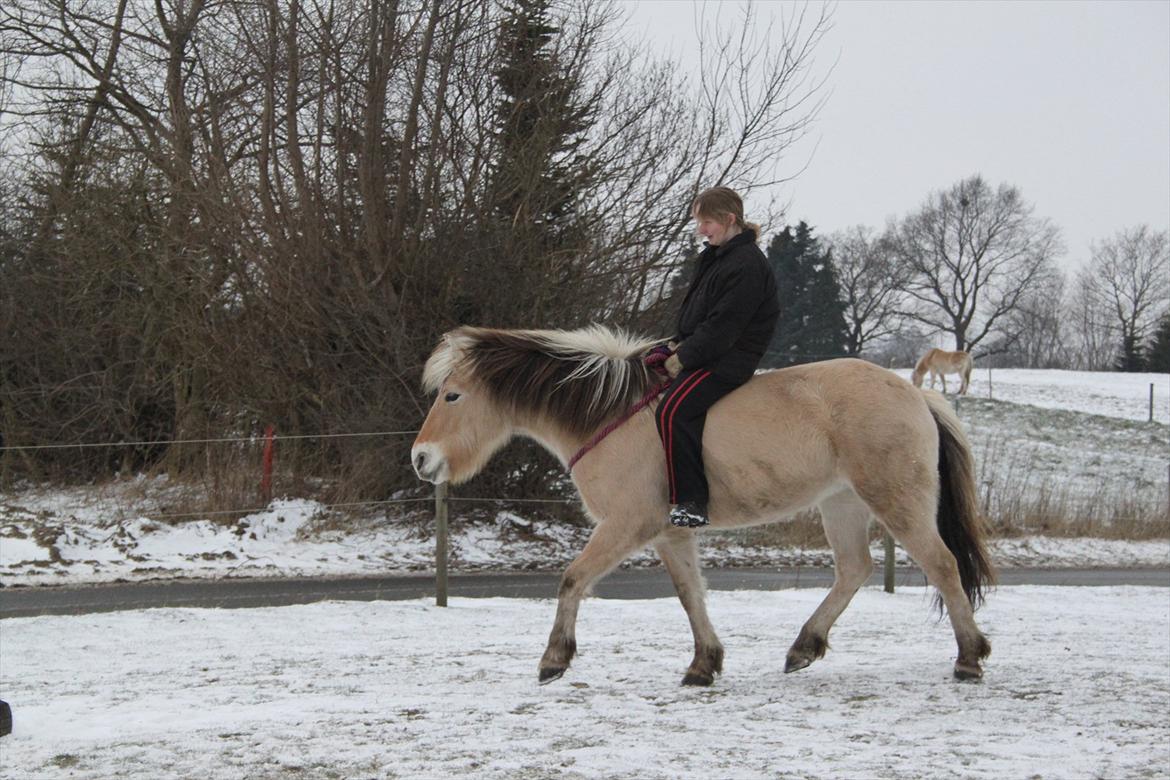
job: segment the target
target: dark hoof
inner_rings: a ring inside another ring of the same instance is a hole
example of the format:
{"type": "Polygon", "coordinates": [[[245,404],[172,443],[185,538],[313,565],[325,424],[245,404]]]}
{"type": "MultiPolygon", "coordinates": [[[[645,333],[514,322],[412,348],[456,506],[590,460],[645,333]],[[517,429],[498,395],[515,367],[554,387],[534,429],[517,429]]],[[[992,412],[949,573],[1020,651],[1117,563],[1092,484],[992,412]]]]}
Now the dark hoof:
{"type": "Polygon", "coordinates": [[[692,672],[688,672],[684,677],[682,681],[682,686],[709,686],[713,684],[714,680],[712,675],[692,672]]]}
{"type": "Polygon", "coordinates": [[[790,673],[801,670],[807,667],[812,663],[813,659],[808,657],[799,657],[789,656],[786,660],[784,671],[786,673],[790,673]]]}
{"type": "Polygon", "coordinates": [[[954,669],[954,675],[955,679],[965,681],[981,681],[983,674],[981,667],[977,664],[973,664],[962,662],[956,662],[954,669]]]}
{"type": "Polygon", "coordinates": [[[550,667],[540,669],[539,674],[539,684],[544,685],[562,677],[568,667],[550,667]]]}

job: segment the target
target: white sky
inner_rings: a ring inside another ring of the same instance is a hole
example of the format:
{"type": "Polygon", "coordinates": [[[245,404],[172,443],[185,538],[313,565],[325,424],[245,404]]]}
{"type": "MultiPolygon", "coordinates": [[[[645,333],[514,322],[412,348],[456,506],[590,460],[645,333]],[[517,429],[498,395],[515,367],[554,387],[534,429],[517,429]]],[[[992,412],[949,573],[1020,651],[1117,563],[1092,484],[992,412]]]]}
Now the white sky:
{"type": "MultiPolygon", "coordinates": [[[[1170,223],[1170,2],[864,2],[856,0],[836,5],[832,28],[818,50],[816,69],[822,74],[838,60],[828,82],[829,99],[806,143],[788,159],[792,173],[812,154],[809,168],[779,193],[791,221],[806,220],[822,234],[858,223],[881,229],[888,219],[916,209],[928,194],[978,172],[994,185],[1005,182],[1018,186],[1039,215],[1049,217],[1062,229],[1068,250],[1064,265],[1075,268],[1087,258],[1089,243],[1141,222],[1164,230],[1170,223]]],[[[736,20],[740,3],[697,4],[684,0],[622,0],[630,16],[629,31],[676,55],[694,50],[695,18],[736,20]]],[[[762,21],[793,9],[789,2],[756,3],[762,21]]]]}

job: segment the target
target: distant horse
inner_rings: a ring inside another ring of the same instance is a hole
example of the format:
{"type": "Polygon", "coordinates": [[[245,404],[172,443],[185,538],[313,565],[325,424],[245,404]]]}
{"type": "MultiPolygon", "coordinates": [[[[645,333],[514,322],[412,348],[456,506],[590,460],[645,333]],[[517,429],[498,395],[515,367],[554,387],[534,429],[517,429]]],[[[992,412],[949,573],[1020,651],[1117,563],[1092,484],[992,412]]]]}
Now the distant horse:
{"type": "MultiPolygon", "coordinates": [[[[991,645],[975,624],[972,612],[995,577],[985,547],[974,482],[972,456],[958,420],[945,399],[932,391],[918,390],[893,373],[860,359],[839,359],[761,373],[710,409],[703,439],[703,456],[710,485],[710,528],[725,529],[777,521],[807,507],[818,506],[836,564],[835,584],[802,628],[786,657],[785,673],[801,669],[826,653],[830,628],[872,571],[867,532],[871,512],[921,567],[947,610],[958,644],[955,678],[979,678],[991,645]]],[[[595,326],[581,331],[500,330],[463,327],[446,334],[425,365],[423,386],[437,395],[411,451],[417,476],[432,483],[467,481],[516,433],[534,439],[567,464],[593,434],[614,422],[658,381],[639,357],[656,343],[595,326]]],[[[588,543],[562,576],[554,625],[538,669],[542,684],[562,676],[576,652],[575,628],[578,606],[593,584],[630,555],[652,544],[668,570],[692,626],[695,653],[682,684],[708,686],[722,669],[724,650],[707,616],[695,531],[669,524],[666,465],[651,408],[634,414],[577,463],[571,475],[595,527],[588,543]]]]}
{"type": "Polygon", "coordinates": [[[945,374],[958,374],[961,378],[960,395],[965,395],[967,391],[973,364],[971,356],[966,351],[948,351],[932,348],[919,360],[912,373],[912,382],[917,387],[922,387],[923,379],[926,373],[930,373],[930,388],[933,389],[936,376],[941,379],[943,392],[946,392],[945,374]]]}

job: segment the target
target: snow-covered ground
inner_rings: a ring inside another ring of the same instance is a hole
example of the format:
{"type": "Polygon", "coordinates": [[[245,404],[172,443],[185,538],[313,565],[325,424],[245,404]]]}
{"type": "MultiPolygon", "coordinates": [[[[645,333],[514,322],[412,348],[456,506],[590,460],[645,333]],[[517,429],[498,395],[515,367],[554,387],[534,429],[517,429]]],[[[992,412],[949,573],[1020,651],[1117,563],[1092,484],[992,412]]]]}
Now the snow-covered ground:
{"type": "MultiPolygon", "coordinates": [[[[1150,385],[1154,386],[1154,422],[1170,423],[1170,373],[1129,373],[1026,369],[991,369],[976,367],[972,373],[967,396],[1092,414],[1142,422],[1149,420],[1150,385]]],[[[947,375],[948,390],[953,393],[958,387],[956,375],[947,375]]],[[[911,369],[899,369],[894,372],[906,379],[910,379],[911,369]]]]}
{"type": "Polygon", "coordinates": [[[933,617],[925,588],[903,588],[893,595],[863,588],[834,630],[829,655],[798,674],[782,674],[783,654],[823,593],[805,590],[711,593],[711,616],[727,649],[725,672],[709,690],[679,686],[692,649],[686,618],[675,600],[589,600],[582,608],[578,634],[580,655],[563,679],[540,688],[535,671],[556,606],[550,600],[456,599],[444,610],[426,602],[339,602],[250,610],[160,609],[84,616],[5,619],[0,691],[14,709],[15,731],[0,741],[0,778],[441,778],[774,778],[1164,778],[1170,775],[1170,598],[1165,588],[1017,586],[997,590],[976,617],[994,645],[982,684],[953,682],[954,643],[948,622],[933,617]]]}
{"type": "MultiPolygon", "coordinates": [[[[415,572],[434,569],[435,542],[433,526],[381,515],[356,530],[313,531],[318,520],[329,515],[316,501],[276,501],[267,511],[254,514],[229,527],[202,521],[165,525],[139,518],[102,526],[95,520],[37,526],[34,514],[23,524],[11,510],[0,534],[25,533],[18,529],[38,527],[41,540],[0,535],[0,585],[72,584],[181,577],[344,576],[415,572]],[[54,541],[47,548],[42,542],[51,535],[54,541]]],[[[527,519],[503,510],[490,523],[454,523],[450,537],[451,570],[561,570],[583,549],[590,530],[561,523],[527,519]]],[[[1170,540],[1136,541],[1077,538],[1026,537],[994,540],[993,557],[1000,565],[1057,566],[1170,566],[1170,540]]],[[[705,566],[760,565],[831,566],[830,550],[749,546],[734,534],[709,534],[701,541],[705,566]]],[[[647,550],[631,560],[630,565],[651,565],[658,559],[647,550]]],[[[871,549],[875,562],[884,559],[880,543],[871,549]]],[[[899,562],[908,561],[899,549],[899,562]]]]}
{"type": "MultiPolygon", "coordinates": [[[[0,497],[0,585],[69,584],[167,577],[293,576],[382,574],[426,570],[434,565],[434,527],[426,504],[411,504],[343,521],[318,502],[297,498],[278,499],[266,509],[230,524],[201,520],[172,523],[163,519],[175,488],[163,478],[139,478],[92,489],[30,489],[0,497]]],[[[1093,374],[1088,372],[995,370],[995,401],[979,396],[986,388],[973,380],[971,395],[959,401],[959,413],[968,430],[975,453],[981,494],[990,502],[993,517],[1001,504],[1019,497],[1042,495],[1073,509],[1080,502],[1165,509],[1170,478],[1170,424],[1144,422],[1149,382],[1157,383],[1161,407],[1170,388],[1168,375],[1093,374]]],[[[452,525],[452,568],[456,570],[562,569],[583,547],[589,530],[504,511],[493,513],[484,505],[457,504],[452,525]],[[468,507],[488,522],[466,522],[468,507]]],[[[1001,565],[1064,566],[1170,565],[1170,539],[1138,542],[1027,537],[997,540],[992,553],[1001,565]]],[[[707,565],[830,565],[828,549],[783,549],[747,544],[741,534],[706,534],[702,552],[707,565]]],[[[649,552],[633,560],[635,566],[655,560],[649,552]]]]}

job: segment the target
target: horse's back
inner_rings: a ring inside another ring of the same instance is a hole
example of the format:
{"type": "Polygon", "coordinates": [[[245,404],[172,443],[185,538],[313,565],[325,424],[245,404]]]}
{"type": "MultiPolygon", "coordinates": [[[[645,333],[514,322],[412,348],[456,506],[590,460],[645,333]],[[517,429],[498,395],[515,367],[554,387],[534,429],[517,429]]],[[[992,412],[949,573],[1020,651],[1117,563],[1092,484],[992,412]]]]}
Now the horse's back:
{"type": "Polygon", "coordinates": [[[845,358],[762,372],[714,406],[710,411],[704,433],[704,461],[713,483],[721,483],[731,492],[740,493],[738,510],[775,501],[795,510],[810,505],[845,482],[853,483],[855,475],[897,462],[900,455],[916,451],[930,454],[938,436],[922,392],[892,372],[860,359],[845,358]]]}

